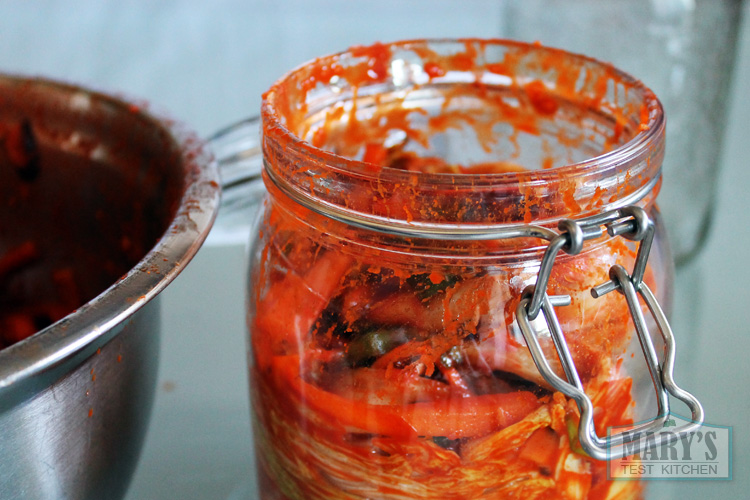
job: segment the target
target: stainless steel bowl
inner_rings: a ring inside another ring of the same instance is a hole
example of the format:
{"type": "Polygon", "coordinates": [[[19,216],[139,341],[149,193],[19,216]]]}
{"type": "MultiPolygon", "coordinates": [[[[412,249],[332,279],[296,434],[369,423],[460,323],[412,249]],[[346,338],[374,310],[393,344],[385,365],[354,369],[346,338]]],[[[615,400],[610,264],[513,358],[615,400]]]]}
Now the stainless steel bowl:
{"type": "Polygon", "coordinates": [[[42,300],[60,300],[61,290],[49,278],[55,269],[65,268],[74,274],[77,290],[67,294],[67,300],[87,301],[73,312],[29,338],[0,351],[0,499],[115,499],[124,496],[139,454],[149,418],[155,386],[159,344],[159,311],[156,296],[171,282],[199,249],[214,219],[219,204],[219,180],[214,161],[201,140],[173,122],[157,116],[132,103],[70,85],[38,79],[0,76],[0,254],[26,241],[36,242],[39,258],[1,281],[0,304],[21,308],[42,300]],[[12,148],[20,129],[25,135],[33,165],[14,165],[12,148]]]}

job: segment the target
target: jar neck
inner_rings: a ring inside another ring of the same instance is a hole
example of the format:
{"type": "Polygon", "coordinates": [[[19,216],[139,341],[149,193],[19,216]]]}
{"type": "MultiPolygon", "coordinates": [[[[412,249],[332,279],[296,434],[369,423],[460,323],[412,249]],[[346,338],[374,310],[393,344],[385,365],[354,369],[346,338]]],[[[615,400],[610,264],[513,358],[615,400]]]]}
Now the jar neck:
{"type": "Polygon", "coordinates": [[[362,48],[316,60],[290,73],[265,93],[262,111],[263,129],[262,143],[267,179],[276,187],[270,191],[315,212],[355,225],[376,227],[388,232],[409,231],[421,226],[434,233],[461,231],[461,226],[537,224],[552,225],[563,218],[577,218],[631,204],[651,205],[660,187],[660,172],[664,151],[664,117],[660,103],[649,89],[632,77],[598,61],[554,49],[505,41],[460,40],[456,41],[419,41],[362,48]],[[578,149],[599,150],[600,154],[550,168],[500,173],[432,173],[375,166],[360,154],[362,147],[374,141],[387,141],[393,129],[401,130],[415,142],[428,143],[430,132],[419,131],[405,117],[405,110],[420,115],[419,105],[432,90],[443,99],[440,109],[448,113],[458,91],[462,98],[481,96],[482,110],[528,136],[541,135],[548,123],[570,123],[578,135],[557,138],[574,144],[565,154],[575,158],[578,149]]]}

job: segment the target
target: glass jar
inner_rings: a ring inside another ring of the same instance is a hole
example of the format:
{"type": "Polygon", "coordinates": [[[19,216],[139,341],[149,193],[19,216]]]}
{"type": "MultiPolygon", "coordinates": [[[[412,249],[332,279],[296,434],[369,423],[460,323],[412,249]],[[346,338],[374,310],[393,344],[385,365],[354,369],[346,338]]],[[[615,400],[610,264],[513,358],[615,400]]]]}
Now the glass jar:
{"type": "Polygon", "coordinates": [[[515,39],[534,40],[608,61],[642,79],[659,97],[669,118],[666,139],[669,146],[662,168],[665,181],[659,201],[677,265],[685,263],[695,256],[704,244],[712,222],[723,151],[722,144],[742,9],[742,0],[693,0],[687,1],[635,0],[625,2],[618,0],[510,0],[504,3],[502,34],[515,39]]]}
{"type": "MultiPolygon", "coordinates": [[[[665,119],[658,99],[642,83],[610,66],[585,57],[535,45],[493,40],[438,40],[378,44],[320,58],[287,74],[264,95],[262,110],[263,178],[268,189],[250,251],[248,310],[250,385],[260,492],[263,499],[333,499],[638,498],[643,494],[640,481],[608,481],[606,463],[590,457],[578,442],[580,407],[540,374],[516,318],[526,288],[536,283],[545,252],[562,219],[580,220],[629,206],[641,207],[654,222],[655,234],[643,280],[663,304],[671,297],[671,259],[656,205],[664,147],[665,119]]],[[[606,281],[613,265],[634,269],[638,244],[594,226],[579,252],[559,253],[547,275],[549,295],[570,295],[570,305],[553,307],[580,381],[592,404],[597,435],[653,415],[656,398],[642,358],[627,302],[619,292],[594,298],[590,289],[606,281]]],[[[565,377],[552,337],[550,320],[539,316],[531,322],[541,349],[558,375],[565,377]]]]}

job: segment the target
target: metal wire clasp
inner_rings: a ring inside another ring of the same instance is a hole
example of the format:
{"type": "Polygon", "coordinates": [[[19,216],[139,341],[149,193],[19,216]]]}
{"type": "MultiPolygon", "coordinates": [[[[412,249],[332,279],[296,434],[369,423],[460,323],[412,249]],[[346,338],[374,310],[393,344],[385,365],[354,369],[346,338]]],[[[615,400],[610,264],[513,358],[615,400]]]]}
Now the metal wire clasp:
{"type": "Polygon", "coordinates": [[[628,206],[579,220],[564,219],[558,226],[560,233],[551,239],[541,262],[537,283],[527,288],[516,310],[516,319],[538,370],[551,386],[574,400],[580,410],[579,439],[583,450],[596,459],[608,460],[645,451],[645,444],[636,438],[641,433],[653,433],[657,447],[671,443],[682,433],[691,433],[703,424],[704,414],[700,402],[693,396],[676,385],[673,378],[675,341],[666,317],[653,294],[643,280],[655,230],[654,224],[642,208],[635,206],[628,206]],[[586,395],[553,307],[570,305],[570,296],[549,296],[546,291],[554,261],[560,250],[572,255],[581,253],[585,241],[601,237],[603,226],[611,237],[620,236],[639,243],[634,268],[631,275],[620,265],[611,266],[608,280],[591,289],[592,297],[597,298],[616,290],[625,296],[656,392],[659,415],[652,419],[637,425],[628,432],[602,438],[596,434],[593,418],[594,410],[592,400],[586,395]],[[566,378],[559,377],[551,367],[543,352],[531,323],[542,311],[566,378]],[[669,394],[686,404],[692,413],[691,422],[668,433],[659,432],[668,417],[669,409],[669,394]],[[647,306],[664,341],[664,359],[659,362],[639,300],[639,295],[647,306]]]}

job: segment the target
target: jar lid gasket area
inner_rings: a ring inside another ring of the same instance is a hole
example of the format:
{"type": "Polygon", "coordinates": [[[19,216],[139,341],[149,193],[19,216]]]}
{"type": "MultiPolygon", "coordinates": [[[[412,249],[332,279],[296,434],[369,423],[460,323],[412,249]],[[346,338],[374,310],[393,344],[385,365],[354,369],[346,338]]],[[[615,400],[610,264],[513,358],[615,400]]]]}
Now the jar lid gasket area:
{"type": "MultiPolygon", "coordinates": [[[[436,240],[463,241],[493,240],[529,237],[550,241],[558,234],[543,225],[518,223],[514,224],[471,224],[410,221],[391,218],[349,210],[312,196],[307,192],[298,190],[278,178],[273,169],[266,169],[267,178],[279,189],[298,204],[326,217],[355,227],[408,238],[424,238],[436,240]]],[[[603,207],[603,212],[615,211],[624,207],[638,204],[651,193],[661,180],[660,176],[651,179],[636,191],[610,205],[603,207]]],[[[544,221],[547,225],[557,223],[562,218],[544,221]]]]}
{"type": "Polygon", "coordinates": [[[263,108],[263,150],[273,181],[305,195],[329,212],[333,206],[382,221],[393,219],[409,223],[504,224],[530,223],[553,224],[558,220],[625,206],[656,195],[664,146],[664,116],[659,100],[641,82],[600,61],[554,49],[505,40],[465,40],[411,41],[365,47],[319,59],[288,74],[265,94],[263,108]],[[363,200],[346,188],[356,184],[373,193],[375,200],[363,200]],[[454,206],[457,192],[472,209],[454,206]],[[393,210],[393,197],[408,198],[393,210]],[[436,198],[441,209],[432,210],[436,198]]]}

